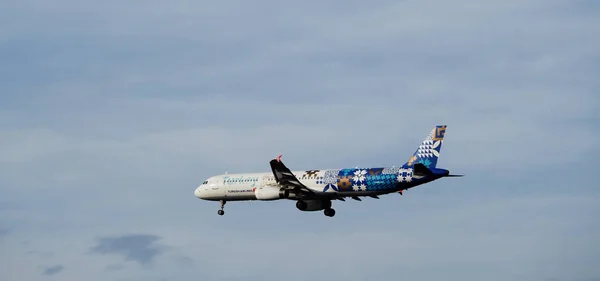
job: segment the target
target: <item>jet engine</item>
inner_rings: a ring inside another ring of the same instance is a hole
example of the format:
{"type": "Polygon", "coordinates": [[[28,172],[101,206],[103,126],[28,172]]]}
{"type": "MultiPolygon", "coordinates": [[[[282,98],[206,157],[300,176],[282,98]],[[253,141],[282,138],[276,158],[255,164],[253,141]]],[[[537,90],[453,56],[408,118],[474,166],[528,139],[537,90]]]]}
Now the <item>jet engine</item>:
{"type": "Polygon", "coordinates": [[[331,208],[331,201],[329,200],[301,200],[297,201],[296,206],[299,210],[304,211],[317,211],[331,208]]]}
{"type": "Polygon", "coordinates": [[[270,186],[263,186],[265,187],[260,187],[255,190],[255,195],[258,200],[275,200],[287,198],[289,197],[289,190],[287,190],[283,188],[274,187],[270,186]]]}

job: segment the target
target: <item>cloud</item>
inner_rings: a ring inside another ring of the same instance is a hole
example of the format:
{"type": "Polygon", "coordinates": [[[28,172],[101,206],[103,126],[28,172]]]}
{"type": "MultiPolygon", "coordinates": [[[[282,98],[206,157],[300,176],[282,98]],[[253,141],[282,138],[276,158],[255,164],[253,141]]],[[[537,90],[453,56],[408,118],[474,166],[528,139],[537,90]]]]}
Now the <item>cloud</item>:
{"type": "Polygon", "coordinates": [[[5,236],[9,234],[9,231],[7,229],[1,228],[0,229],[0,237],[5,236]]]}
{"type": "Polygon", "coordinates": [[[64,270],[64,266],[60,265],[56,265],[56,266],[49,267],[47,268],[43,271],[43,275],[50,276],[52,276],[57,274],[64,270]]]}
{"type": "Polygon", "coordinates": [[[106,268],[107,271],[119,271],[125,268],[124,267],[124,266],[120,264],[111,264],[113,265],[108,265],[106,268]]]}
{"type": "Polygon", "coordinates": [[[164,251],[161,246],[156,244],[155,242],[161,239],[157,235],[136,234],[132,235],[126,235],[115,237],[102,237],[95,246],[90,249],[92,253],[103,254],[118,254],[124,256],[126,261],[135,261],[142,265],[150,265],[154,259],[164,251]]]}

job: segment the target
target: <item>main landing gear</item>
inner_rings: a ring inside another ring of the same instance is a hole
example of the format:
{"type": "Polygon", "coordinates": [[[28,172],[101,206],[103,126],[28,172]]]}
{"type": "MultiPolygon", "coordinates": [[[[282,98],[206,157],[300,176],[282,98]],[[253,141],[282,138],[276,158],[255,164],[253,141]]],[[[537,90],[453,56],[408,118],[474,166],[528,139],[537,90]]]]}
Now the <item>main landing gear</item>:
{"type": "Polygon", "coordinates": [[[326,200],[322,202],[324,208],[324,212],[325,216],[331,217],[335,216],[335,211],[332,207],[332,204],[331,200],[326,200]]]}
{"type": "Polygon", "coordinates": [[[221,209],[219,210],[218,211],[218,215],[223,216],[224,214],[224,206],[226,203],[226,201],[224,200],[220,200],[221,205],[221,209]]]}
{"type": "Polygon", "coordinates": [[[335,216],[335,210],[332,208],[327,208],[329,209],[324,209],[324,214],[329,217],[331,217],[335,216]]]}

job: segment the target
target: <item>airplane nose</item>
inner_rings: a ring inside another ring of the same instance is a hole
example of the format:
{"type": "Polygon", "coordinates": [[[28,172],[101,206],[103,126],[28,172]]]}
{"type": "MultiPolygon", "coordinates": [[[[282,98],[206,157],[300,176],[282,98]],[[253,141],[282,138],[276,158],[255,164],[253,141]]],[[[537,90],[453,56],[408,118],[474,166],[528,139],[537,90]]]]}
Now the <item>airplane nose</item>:
{"type": "Polygon", "coordinates": [[[197,187],[194,192],[194,194],[197,198],[201,198],[201,191],[200,187],[197,187]]]}

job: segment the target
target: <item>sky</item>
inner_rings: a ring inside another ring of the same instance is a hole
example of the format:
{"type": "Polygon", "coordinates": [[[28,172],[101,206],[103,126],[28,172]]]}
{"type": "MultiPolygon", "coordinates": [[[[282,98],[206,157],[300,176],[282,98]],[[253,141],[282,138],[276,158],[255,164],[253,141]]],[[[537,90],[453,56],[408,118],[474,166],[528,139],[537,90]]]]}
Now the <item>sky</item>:
{"type": "Polygon", "coordinates": [[[600,190],[596,181],[600,117],[600,2],[590,0],[322,1],[172,1],[0,0],[0,281],[57,280],[170,280],[323,280],[336,281],[457,280],[600,281],[600,190]],[[227,172],[270,172],[269,161],[278,155],[291,170],[402,165],[436,124],[448,125],[438,166],[466,177],[444,179],[397,194],[359,201],[334,202],[336,217],[297,210],[293,201],[227,203],[225,217],[216,215],[220,204],[196,199],[192,191],[208,177],[227,172]]]}

